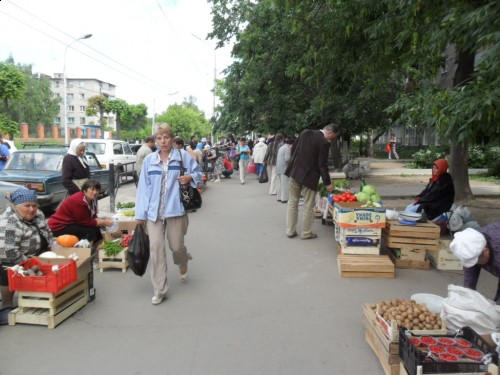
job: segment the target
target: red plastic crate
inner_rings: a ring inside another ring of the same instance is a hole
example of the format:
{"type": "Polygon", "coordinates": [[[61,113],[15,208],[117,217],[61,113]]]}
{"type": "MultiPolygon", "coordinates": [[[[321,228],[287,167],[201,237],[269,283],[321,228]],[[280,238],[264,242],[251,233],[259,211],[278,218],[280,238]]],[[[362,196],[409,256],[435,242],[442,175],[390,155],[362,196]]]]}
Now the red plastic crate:
{"type": "Polygon", "coordinates": [[[77,281],[77,268],[75,260],[68,260],[68,264],[59,265],[59,273],[53,273],[52,270],[53,265],[40,262],[38,259],[29,259],[19,264],[26,270],[29,269],[35,265],[38,265],[45,276],[23,276],[15,272],[11,269],[8,269],[9,291],[45,292],[57,293],[69,285],[77,281]]]}

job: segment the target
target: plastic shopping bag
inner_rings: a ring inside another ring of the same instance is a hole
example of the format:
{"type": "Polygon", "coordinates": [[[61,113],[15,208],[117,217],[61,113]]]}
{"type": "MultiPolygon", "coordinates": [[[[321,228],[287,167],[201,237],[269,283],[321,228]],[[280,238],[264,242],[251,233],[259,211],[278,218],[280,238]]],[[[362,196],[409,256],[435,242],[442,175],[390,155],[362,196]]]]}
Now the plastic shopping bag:
{"type": "Polygon", "coordinates": [[[259,183],[267,183],[268,181],[268,177],[267,168],[265,167],[263,167],[259,177],[259,183]]]}
{"type": "Polygon", "coordinates": [[[389,142],[386,147],[386,153],[390,153],[391,151],[391,145],[389,142]]]}
{"type": "Polygon", "coordinates": [[[247,168],[247,172],[248,174],[252,173],[256,174],[257,173],[256,170],[256,164],[252,161],[248,164],[247,168]]]}
{"type": "Polygon", "coordinates": [[[127,259],[129,266],[135,274],[139,276],[143,276],[146,270],[149,259],[150,253],[149,242],[149,238],[142,225],[143,224],[137,224],[135,228],[133,236],[129,244],[127,255],[127,259]]]}

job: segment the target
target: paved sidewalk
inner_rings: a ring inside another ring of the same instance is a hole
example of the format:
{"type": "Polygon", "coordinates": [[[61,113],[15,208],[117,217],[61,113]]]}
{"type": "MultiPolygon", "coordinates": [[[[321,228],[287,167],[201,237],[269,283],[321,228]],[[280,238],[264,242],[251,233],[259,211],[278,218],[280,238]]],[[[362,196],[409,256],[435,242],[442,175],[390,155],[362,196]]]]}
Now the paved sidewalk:
{"type": "MultiPolygon", "coordinates": [[[[320,220],[314,221],[313,228],[318,235],[317,239],[304,241],[299,238],[290,239],[285,236],[286,206],[268,194],[268,184],[259,184],[255,175],[251,175],[243,186],[237,178],[210,184],[203,194],[203,208],[189,215],[190,224],[185,243],[194,259],[189,264],[189,280],[182,284],[169,254],[169,292],[167,301],[157,306],[151,305],[152,289],[148,274],[138,278],[130,271],[109,270],[95,273],[96,299],[53,330],[40,326],[21,325],[0,327],[0,374],[17,375],[35,373],[39,375],[69,374],[130,375],[142,374],[153,375],[291,375],[384,374],[377,358],[365,341],[362,320],[362,303],[397,298],[409,298],[412,294],[424,292],[446,296],[448,284],[462,284],[462,274],[436,271],[397,270],[396,279],[352,279],[340,277],[337,268],[337,247],[332,226],[322,225],[320,220]]],[[[490,299],[495,294],[496,282],[488,273],[483,273],[477,289],[490,299]]],[[[136,187],[131,184],[119,189],[117,201],[134,200],[136,187]]],[[[109,207],[109,197],[100,201],[101,214],[109,207]]]]}

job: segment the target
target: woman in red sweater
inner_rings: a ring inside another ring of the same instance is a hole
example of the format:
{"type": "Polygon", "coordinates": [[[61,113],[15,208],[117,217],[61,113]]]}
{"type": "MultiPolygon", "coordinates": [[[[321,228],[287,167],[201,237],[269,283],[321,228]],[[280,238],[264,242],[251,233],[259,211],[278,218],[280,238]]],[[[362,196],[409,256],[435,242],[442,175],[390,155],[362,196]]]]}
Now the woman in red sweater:
{"type": "Polygon", "coordinates": [[[110,226],[114,223],[111,218],[98,218],[98,198],[101,188],[99,181],[92,179],[88,179],[83,185],[81,191],[68,197],[59,207],[57,211],[51,216],[47,222],[54,236],[55,237],[66,234],[74,235],[80,239],[86,239],[94,244],[92,246],[94,250],[103,238],[99,227],[110,226]]]}

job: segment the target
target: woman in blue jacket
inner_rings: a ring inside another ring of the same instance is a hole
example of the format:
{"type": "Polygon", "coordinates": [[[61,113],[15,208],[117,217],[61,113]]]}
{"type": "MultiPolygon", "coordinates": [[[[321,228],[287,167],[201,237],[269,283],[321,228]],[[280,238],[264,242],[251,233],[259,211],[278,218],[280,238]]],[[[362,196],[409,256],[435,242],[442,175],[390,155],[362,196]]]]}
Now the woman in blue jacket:
{"type": "Polygon", "coordinates": [[[150,256],[152,264],[150,274],[154,292],[152,303],[156,305],[161,303],[165,299],[168,290],[166,250],[167,244],[173,255],[174,264],[179,267],[181,281],[185,281],[187,277],[187,263],[192,258],[185,245],[184,239],[189,223],[187,214],[184,209],[179,192],[179,183],[184,184],[190,183],[194,188],[201,180],[201,168],[196,161],[184,150],[180,150],[173,147],[173,132],[168,124],[160,124],[155,133],[156,151],[146,156],[144,160],[137,190],[135,213],[135,219],[142,224],[146,223],[150,241],[150,256]],[[184,170],[184,175],[180,177],[181,157],[184,170]]]}

